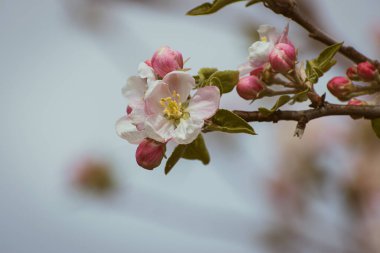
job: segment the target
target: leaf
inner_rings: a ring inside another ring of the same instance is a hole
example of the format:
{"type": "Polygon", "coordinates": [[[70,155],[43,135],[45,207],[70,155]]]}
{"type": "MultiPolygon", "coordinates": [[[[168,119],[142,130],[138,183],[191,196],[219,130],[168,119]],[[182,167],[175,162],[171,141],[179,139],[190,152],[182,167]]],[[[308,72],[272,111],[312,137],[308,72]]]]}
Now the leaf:
{"type": "Polygon", "coordinates": [[[246,5],[246,7],[248,7],[255,4],[262,2],[264,0],[253,0],[249,1],[246,5]]]}
{"type": "Polygon", "coordinates": [[[227,93],[232,91],[233,89],[237,84],[239,80],[239,71],[227,70],[223,71],[217,71],[212,74],[209,78],[206,85],[213,85],[219,87],[221,93],[227,93]]]}
{"type": "Polygon", "coordinates": [[[206,146],[202,135],[203,134],[199,134],[198,136],[192,143],[188,144],[181,144],[176,147],[171,155],[168,159],[165,166],[165,174],[168,174],[171,170],[181,158],[192,160],[199,160],[205,165],[207,165],[210,161],[210,157],[206,146]]]}
{"type": "Polygon", "coordinates": [[[211,118],[211,124],[206,127],[206,130],[211,131],[218,131],[230,133],[245,133],[249,134],[254,135],[256,134],[253,128],[243,119],[234,113],[230,111],[223,109],[219,109],[215,115],[211,118]]]}
{"type": "Polygon", "coordinates": [[[187,12],[187,15],[193,16],[198,15],[205,15],[214,13],[221,9],[225,6],[231,4],[235,2],[244,1],[242,0],[215,0],[211,3],[205,3],[198,6],[187,12]]]}
{"type": "Polygon", "coordinates": [[[380,138],[380,118],[375,119],[371,120],[371,124],[374,131],[377,137],[380,138]]]}
{"type": "Polygon", "coordinates": [[[343,41],[342,43],[338,43],[330,46],[324,49],[317,58],[313,59],[306,62],[306,71],[307,78],[310,82],[315,83],[317,83],[319,78],[320,77],[329,70],[332,66],[336,64],[336,60],[333,58],[340,49],[343,44],[343,41]]]}
{"type": "Polygon", "coordinates": [[[208,79],[209,79],[209,77],[219,69],[216,68],[202,68],[198,71],[198,75],[200,79],[200,81],[204,81],[208,79]]]}
{"type": "Polygon", "coordinates": [[[288,103],[291,105],[295,104],[297,102],[304,102],[308,100],[308,96],[307,95],[310,90],[308,87],[307,89],[304,89],[306,90],[299,92],[301,93],[298,93],[291,97],[291,101],[288,103]]]}
{"type": "Polygon", "coordinates": [[[206,165],[210,162],[210,158],[209,153],[205,144],[202,134],[199,134],[197,138],[191,143],[187,145],[185,151],[182,156],[183,158],[191,160],[199,160],[205,165],[206,165]]]}
{"type": "Polygon", "coordinates": [[[177,163],[184,153],[186,149],[186,145],[178,145],[174,150],[170,157],[168,159],[165,166],[165,174],[168,174],[175,165],[177,163]]]}
{"type": "Polygon", "coordinates": [[[260,107],[258,110],[262,113],[266,115],[269,115],[273,113],[279,109],[282,106],[289,102],[289,101],[293,98],[287,95],[283,95],[277,100],[274,106],[270,109],[264,108],[265,107],[260,107]]]}

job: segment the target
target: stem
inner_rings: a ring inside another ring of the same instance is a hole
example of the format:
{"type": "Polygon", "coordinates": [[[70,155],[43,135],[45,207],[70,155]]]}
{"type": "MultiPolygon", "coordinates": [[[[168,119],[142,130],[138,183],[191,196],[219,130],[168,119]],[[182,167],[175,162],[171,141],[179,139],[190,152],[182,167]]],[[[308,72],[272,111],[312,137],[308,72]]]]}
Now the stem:
{"type": "Polygon", "coordinates": [[[279,110],[272,113],[268,115],[259,111],[254,111],[250,112],[246,111],[233,111],[235,113],[248,122],[272,122],[276,123],[279,121],[294,121],[306,123],[314,119],[327,116],[351,116],[363,118],[367,119],[371,119],[380,118],[380,106],[364,106],[346,105],[342,105],[332,104],[325,102],[322,107],[313,109],[297,111],[283,111],[279,110]]]}

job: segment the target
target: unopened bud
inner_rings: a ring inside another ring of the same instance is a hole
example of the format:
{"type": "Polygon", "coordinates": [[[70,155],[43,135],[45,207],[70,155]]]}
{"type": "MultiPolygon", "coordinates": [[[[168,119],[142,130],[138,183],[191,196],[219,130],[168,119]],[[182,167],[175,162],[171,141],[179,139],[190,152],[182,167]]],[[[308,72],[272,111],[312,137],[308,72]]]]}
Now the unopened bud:
{"type": "Polygon", "coordinates": [[[237,85],[237,91],[240,97],[245,98],[243,99],[250,100],[255,99],[260,91],[262,91],[265,87],[264,83],[257,77],[255,76],[247,76],[240,79],[237,85]]]}
{"type": "Polygon", "coordinates": [[[378,73],[376,68],[372,63],[368,62],[362,62],[357,65],[357,71],[360,78],[364,81],[373,81],[378,73]]]}
{"type": "Polygon", "coordinates": [[[146,169],[151,170],[159,166],[165,154],[166,148],[166,144],[155,141],[151,139],[144,139],[139,145],[136,151],[136,160],[138,164],[142,167],[146,169]]]}
{"type": "Polygon", "coordinates": [[[158,49],[154,54],[151,60],[151,65],[155,72],[157,74],[161,77],[164,77],[166,74],[171,72],[177,70],[183,69],[183,58],[181,53],[166,46],[158,49]]]}
{"type": "Polygon", "coordinates": [[[256,68],[250,72],[250,75],[256,76],[256,77],[260,78],[263,73],[264,69],[264,67],[262,66],[257,68],[256,68]]]}
{"type": "MultiPolygon", "coordinates": [[[[359,106],[364,106],[369,104],[365,101],[354,98],[350,100],[349,99],[348,105],[359,106]]],[[[351,118],[356,119],[358,119],[362,117],[360,116],[351,116],[351,118]]]]}
{"type": "Polygon", "coordinates": [[[286,43],[278,43],[271,52],[269,56],[269,60],[273,70],[277,72],[283,73],[287,73],[292,69],[294,68],[296,59],[296,51],[293,45],[286,43]]]}
{"type": "Polygon", "coordinates": [[[346,74],[349,79],[355,81],[359,81],[360,79],[359,75],[358,74],[358,70],[356,65],[354,66],[352,66],[347,69],[346,74]]]}
{"type": "Polygon", "coordinates": [[[338,77],[340,76],[332,78],[329,82],[328,81],[327,87],[330,92],[341,101],[345,101],[349,99],[349,95],[350,95],[354,88],[352,81],[345,77],[338,77]]]}

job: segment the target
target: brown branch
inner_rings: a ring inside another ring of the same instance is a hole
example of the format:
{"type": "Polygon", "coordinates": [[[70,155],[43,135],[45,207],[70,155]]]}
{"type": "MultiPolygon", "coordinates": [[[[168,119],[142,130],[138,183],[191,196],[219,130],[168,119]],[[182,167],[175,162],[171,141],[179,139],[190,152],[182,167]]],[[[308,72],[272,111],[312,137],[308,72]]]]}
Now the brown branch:
{"type": "Polygon", "coordinates": [[[317,118],[329,116],[352,116],[356,118],[362,118],[371,119],[380,118],[380,106],[362,106],[342,105],[332,104],[325,102],[322,107],[313,109],[297,111],[283,111],[279,110],[269,115],[258,111],[254,111],[250,112],[246,111],[233,111],[235,113],[248,122],[272,122],[276,123],[279,121],[294,121],[301,122],[305,124],[310,121],[317,118]]]}
{"type": "MultiPolygon", "coordinates": [[[[291,19],[297,23],[309,32],[309,36],[314,39],[319,41],[329,46],[338,43],[337,41],[332,38],[304,17],[300,12],[296,5],[296,0],[280,0],[282,1],[274,0],[263,0],[264,5],[271,10],[277,14],[281,14],[286,17],[291,19]]],[[[379,70],[380,68],[380,64],[378,61],[371,59],[360,52],[351,46],[342,46],[339,51],[345,56],[351,60],[356,63],[367,61],[371,62],[376,65],[379,70]]]]}

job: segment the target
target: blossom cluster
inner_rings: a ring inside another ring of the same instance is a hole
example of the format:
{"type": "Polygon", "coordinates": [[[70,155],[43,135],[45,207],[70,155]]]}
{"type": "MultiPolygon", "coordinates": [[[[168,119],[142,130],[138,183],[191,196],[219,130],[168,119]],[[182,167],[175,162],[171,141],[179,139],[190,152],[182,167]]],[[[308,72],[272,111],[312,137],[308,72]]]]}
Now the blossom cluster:
{"type": "Polygon", "coordinates": [[[118,135],[122,138],[133,144],[139,145],[136,151],[136,160],[139,165],[146,169],[152,169],[159,166],[165,154],[167,142],[173,141],[178,144],[188,144],[193,142],[199,135],[204,125],[205,121],[214,115],[219,107],[220,97],[220,90],[215,86],[207,86],[198,88],[192,75],[188,73],[184,66],[184,61],[181,53],[166,46],[158,49],[151,58],[139,64],[138,69],[138,75],[130,77],[122,90],[123,95],[126,97],[128,104],[125,115],[118,120],[116,124],[116,130],[118,135]]]}

